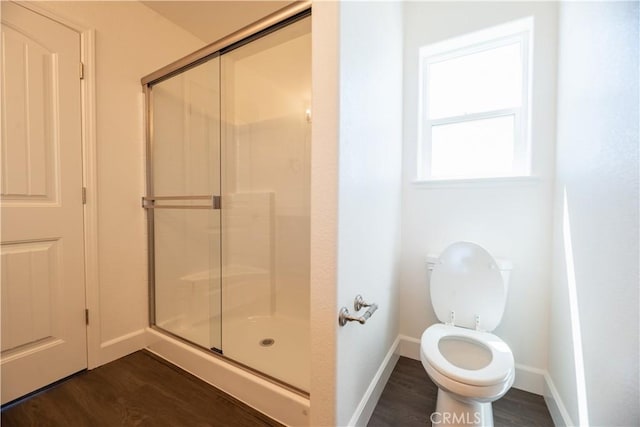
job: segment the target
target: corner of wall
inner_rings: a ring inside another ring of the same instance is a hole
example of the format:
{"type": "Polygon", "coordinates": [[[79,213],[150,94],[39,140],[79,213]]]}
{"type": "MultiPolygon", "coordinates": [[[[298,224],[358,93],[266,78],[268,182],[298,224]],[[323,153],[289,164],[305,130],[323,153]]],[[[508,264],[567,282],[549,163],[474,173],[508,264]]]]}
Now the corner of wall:
{"type": "Polygon", "coordinates": [[[380,366],[373,377],[353,415],[352,416],[348,425],[351,426],[366,426],[371,417],[381,395],[400,356],[398,353],[398,346],[400,342],[400,336],[398,336],[388,351],[380,366]]]}
{"type": "Polygon", "coordinates": [[[311,378],[310,389],[311,400],[310,423],[315,426],[335,425],[336,409],[336,332],[337,326],[336,303],[337,189],[339,110],[339,35],[337,29],[339,25],[339,4],[335,2],[314,2],[312,20],[312,103],[313,117],[311,153],[311,190],[310,321],[311,378]]]}
{"type": "Polygon", "coordinates": [[[566,409],[562,400],[549,374],[545,372],[544,377],[544,392],[543,396],[555,426],[558,427],[566,427],[575,425],[566,409]]]}
{"type": "Polygon", "coordinates": [[[110,362],[145,348],[147,344],[147,335],[146,328],[134,331],[111,340],[106,341],[101,343],[99,349],[98,356],[97,358],[99,362],[97,366],[103,365],[110,362]]]}

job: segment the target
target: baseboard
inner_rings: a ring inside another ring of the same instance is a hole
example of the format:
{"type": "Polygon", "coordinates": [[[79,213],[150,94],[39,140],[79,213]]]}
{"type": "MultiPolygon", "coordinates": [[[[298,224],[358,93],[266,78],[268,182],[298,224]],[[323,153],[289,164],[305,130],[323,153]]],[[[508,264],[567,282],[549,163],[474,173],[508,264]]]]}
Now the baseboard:
{"type": "Polygon", "coordinates": [[[415,360],[420,360],[420,339],[415,338],[403,335],[399,335],[399,339],[398,352],[399,355],[405,357],[415,360]]]}
{"type": "Polygon", "coordinates": [[[129,333],[108,341],[101,343],[99,350],[99,365],[103,365],[142,349],[146,347],[147,343],[147,334],[146,329],[142,329],[129,333]]]}
{"type": "Polygon", "coordinates": [[[556,427],[566,427],[575,425],[572,420],[549,374],[545,372],[544,378],[545,380],[544,399],[556,427]]]}
{"type": "Polygon", "coordinates": [[[400,336],[398,336],[390,348],[364,394],[351,419],[348,425],[358,427],[367,425],[390,376],[399,358],[397,350],[400,340],[400,336]]]}
{"type": "Polygon", "coordinates": [[[541,369],[516,363],[515,365],[516,371],[515,380],[512,387],[521,390],[527,391],[542,396],[544,392],[546,371],[541,369]]]}
{"type": "MultiPolygon", "coordinates": [[[[542,396],[544,392],[545,378],[546,371],[536,368],[516,363],[516,378],[513,387],[522,390],[542,396]]],[[[412,337],[401,335],[399,337],[400,341],[398,345],[398,355],[416,360],[420,360],[420,340],[412,337]]]]}

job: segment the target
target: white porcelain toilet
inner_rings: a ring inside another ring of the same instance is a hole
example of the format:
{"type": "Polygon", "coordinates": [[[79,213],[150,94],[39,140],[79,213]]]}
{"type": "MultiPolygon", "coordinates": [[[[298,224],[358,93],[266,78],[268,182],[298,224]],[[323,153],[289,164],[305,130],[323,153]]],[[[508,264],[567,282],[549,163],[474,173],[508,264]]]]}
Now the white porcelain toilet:
{"type": "Polygon", "coordinates": [[[436,314],[441,323],[430,326],[421,337],[421,361],[430,377],[438,387],[436,411],[429,417],[434,426],[493,426],[492,402],[503,396],[513,384],[515,373],[513,354],[507,344],[491,333],[500,323],[505,307],[508,280],[512,264],[505,260],[494,259],[482,246],[468,242],[456,242],[447,247],[439,258],[429,256],[428,263],[431,271],[430,286],[431,301],[436,314]]]}

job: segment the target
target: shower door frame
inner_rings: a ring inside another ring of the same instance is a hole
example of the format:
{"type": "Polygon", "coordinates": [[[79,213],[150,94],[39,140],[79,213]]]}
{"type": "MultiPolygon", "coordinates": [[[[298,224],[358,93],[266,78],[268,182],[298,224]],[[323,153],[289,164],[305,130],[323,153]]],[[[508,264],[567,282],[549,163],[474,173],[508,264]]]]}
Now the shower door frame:
{"type": "MultiPolygon", "coordinates": [[[[148,268],[149,326],[154,330],[179,340],[203,352],[254,374],[304,397],[309,398],[309,392],[295,387],[265,373],[227,357],[221,352],[205,348],[167,330],[156,325],[155,306],[155,238],[154,209],[148,208],[147,200],[155,198],[153,180],[153,86],[244,45],[305,18],[310,17],[312,13],[311,0],[302,0],[291,4],[239,30],[145,76],[141,80],[145,101],[144,117],[145,123],[146,165],[146,196],[142,196],[142,206],[147,212],[148,268]]],[[[221,194],[213,196],[216,209],[221,209],[219,202],[221,194]]]]}

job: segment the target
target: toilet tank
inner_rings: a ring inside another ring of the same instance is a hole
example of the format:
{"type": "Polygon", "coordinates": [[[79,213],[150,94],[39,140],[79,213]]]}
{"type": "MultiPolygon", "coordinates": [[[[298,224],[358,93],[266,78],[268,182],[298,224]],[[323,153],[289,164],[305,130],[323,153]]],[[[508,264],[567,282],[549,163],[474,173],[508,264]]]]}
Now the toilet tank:
{"type": "MultiPolygon", "coordinates": [[[[508,287],[509,283],[510,276],[513,266],[512,262],[509,260],[504,258],[494,257],[494,259],[501,273],[505,286],[508,287]]],[[[426,259],[428,271],[429,279],[432,271],[439,259],[439,255],[433,254],[428,254],[426,259]]]]}

